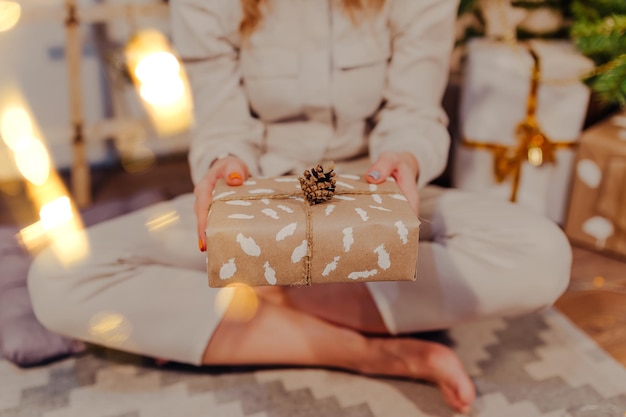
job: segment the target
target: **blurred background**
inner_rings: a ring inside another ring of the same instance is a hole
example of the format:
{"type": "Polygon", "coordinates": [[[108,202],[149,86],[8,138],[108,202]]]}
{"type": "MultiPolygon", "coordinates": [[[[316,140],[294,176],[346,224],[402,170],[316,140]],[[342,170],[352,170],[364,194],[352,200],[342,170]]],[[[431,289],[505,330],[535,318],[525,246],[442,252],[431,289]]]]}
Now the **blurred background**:
{"type": "MultiPolygon", "coordinates": [[[[170,104],[170,115],[182,106],[177,93],[186,94],[183,84],[175,84],[180,71],[175,60],[168,61],[167,56],[155,56],[143,63],[145,76],[153,80],[142,87],[134,73],[142,58],[157,52],[169,53],[167,6],[161,2],[142,1],[124,2],[115,0],[103,2],[77,1],[74,6],[78,25],[75,31],[65,24],[71,14],[70,7],[62,1],[33,0],[25,2],[4,1],[0,3],[0,51],[2,58],[0,73],[0,102],[3,118],[12,108],[24,109],[31,119],[48,151],[54,167],[61,170],[72,166],[72,123],[80,123],[87,142],[86,151],[87,161],[93,165],[111,164],[122,154],[126,157],[139,149],[139,143],[158,154],[185,151],[185,137],[170,137],[184,131],[186,125],[170,128],[153,125],[156,119],[148,120],[147,103],[163,107],[170,104]],[[78,55],[74,62],[68,62],[68,50],[78,55]],[[160,88],[155,88],[154,79],[160,80],[160,88]],[[107,123],[107,119],[113,119],[118,123],[107,123]],[[174,81],[167,82],[171,74],[174,81]]],[[[0,178],[11,178],[17,174],[8,163],[3,163],[0,178]]]]}

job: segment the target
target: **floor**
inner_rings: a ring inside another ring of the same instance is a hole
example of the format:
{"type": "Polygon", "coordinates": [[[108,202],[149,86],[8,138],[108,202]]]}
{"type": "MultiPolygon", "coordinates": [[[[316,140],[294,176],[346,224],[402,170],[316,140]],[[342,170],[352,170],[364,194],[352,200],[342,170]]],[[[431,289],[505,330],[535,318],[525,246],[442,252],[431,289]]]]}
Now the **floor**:
{"type": "MultiPolygon", "coordinates": [[[[626,366],[626,261],[607,257],[582,248],[574,247],[574,262],[570,289],[556,302],[556,307],[588,334],[613,357],[626,366]]],[[[95,169],[92,175],[93,199],[96,202],[130,195],[139,190],[157,188],[172,196],[192,191],[186,160],[181,155],[162,160],[141,172],[130,173],[118,167],[95,169]]],[[[24,186],[20,183],[0,183],[0,224],[13,223],[26,226],[36,219],[36,214],[24,196],[24,186]]],[[[62,175],[62,179],[67,180],[67,175],[62,175]]]]}

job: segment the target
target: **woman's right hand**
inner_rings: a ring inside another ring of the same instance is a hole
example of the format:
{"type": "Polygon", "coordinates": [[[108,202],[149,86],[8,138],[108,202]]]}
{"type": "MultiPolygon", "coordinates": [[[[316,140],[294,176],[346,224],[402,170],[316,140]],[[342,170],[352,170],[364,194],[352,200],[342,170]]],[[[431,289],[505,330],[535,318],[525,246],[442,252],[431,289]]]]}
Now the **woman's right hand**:
{"type": "Polygon", "coordinates": [[[228,185],[234,186],[241,185],[248,178],[249,174],[247,165],[237,157],[232,155],[216,160],[202,179],[196,185],[194,189],[195,200],[194,209],[197,219],[197,226],[198,242],[199,248],[202,252],[206,252],[206,229],[208,217],[208,211],[211,203],[213,191],[218,179],[224,179],[228,185]]]}

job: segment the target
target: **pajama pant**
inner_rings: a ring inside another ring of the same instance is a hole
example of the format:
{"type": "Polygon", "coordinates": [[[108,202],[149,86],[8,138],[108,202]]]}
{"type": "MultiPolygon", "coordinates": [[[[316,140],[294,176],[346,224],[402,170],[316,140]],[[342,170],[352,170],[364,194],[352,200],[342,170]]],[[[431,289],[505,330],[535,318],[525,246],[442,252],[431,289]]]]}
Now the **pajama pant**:
{"type": "MultiPolygon", "coordinates": [[[[29,288],[35,313],[40,321],[51,330],[70,337],[120,350],[192,364],[200,364],[205,350],[221,318],[221,314],[217,308],[220,290],[208,286],[205,255],[198,250],[192,194],[187,194],[105,222],[86,229],[87,255],[70,264],[63,263],[50,247],[37,255],[29,273],[29,288]]],[[[495,316],[515,316],[548,307],[565,291],[569,281],[572,255],[568,241],[558,226],[542,216],[512,204],[456,190],[428,186],[420,190],[421,203],[420,210],[421,225],[416,282],[369,282],[367,286],[389,332],[395,334],[449,328],[465,321],[495,316]]]]}

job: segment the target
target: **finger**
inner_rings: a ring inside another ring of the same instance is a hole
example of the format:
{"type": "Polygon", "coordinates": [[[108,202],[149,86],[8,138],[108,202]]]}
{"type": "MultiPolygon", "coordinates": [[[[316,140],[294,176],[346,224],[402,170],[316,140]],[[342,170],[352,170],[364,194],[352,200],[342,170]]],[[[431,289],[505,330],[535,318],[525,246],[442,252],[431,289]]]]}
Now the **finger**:
{"type": "Polygon", "coordinates": [[[248,178],[248,173],[246,165],[238,159],[233,159],[226,161],[221,171],[228,185],[234,186],[241,185],[248,178]]]}
{"type": "Polygon", "coordinates": [[[397,158],[390,154],[386,153],[382,153],[374,164],[370,168],[367,172],[366,181],[369,183],[374,183],[379,184],[386,180],[392,173],[396,167],[397,163],[398,163],[397,158]]]}
{"type": "Polygon", "coordinates": [[[214,166],[201,181],[196,188],[195,193],[196,199],[194,207],[197,219],[197,224],[198,244],[201,251],[206,251],[206,228],[208,220],[208,213],[216,183],[221,178],[225,179],[228,184],[234,186],[243,184],[248,175],[248,171],[245,163],[236,158],[228,158],[221,161],[219,161],[220,165],[214,166]]]}
{"type": "Polygon", "coordinates": [[[393,172],[393,176],[395,179],[398,186],[407,199],[409,205],[416,215],[419,215],[419,196],[416,182],[414,174],[412,170],[404,164],[400,164],[397,170],[393,172]]]}
{"type": "Polygon", "coordinates": [[[209,209],[213,196],[213,191],[215,188],[215,184],[220,174],[220,169],[210,169],[204,177],[198,184],[194,190],[194,192],[196,199],[194,206],[194,210],[196,213],[196,220],[198,239],[198,247],[202,252],[206,251],[206,229],[209,213],[209,209]]]}
{"type": "Polygon", "coordinates": [[[213,190],[215,186],[216,178],[212,175],[211,175],[204,178],[198,185],[195,192],[196,201],[194,206],[197,219],[197,231],[199,248],[202,252],[206,251],[206,229],[208,218],[208,211],[211,203],[213,190]]]}

